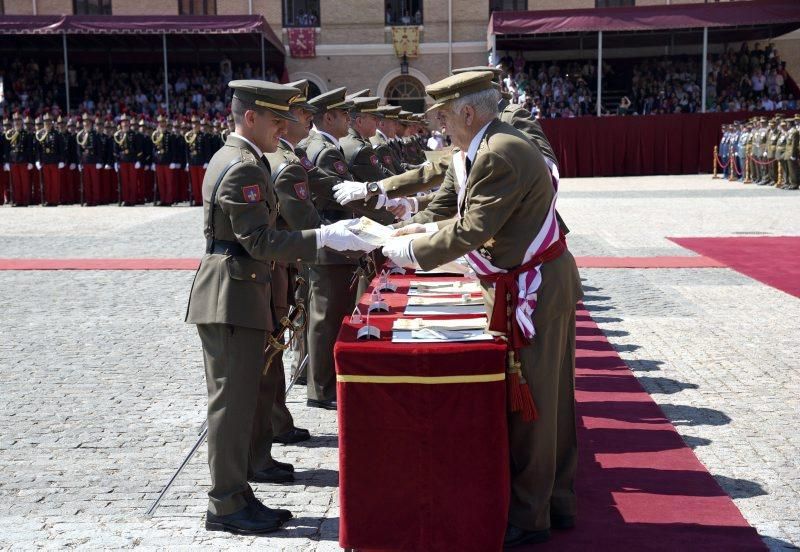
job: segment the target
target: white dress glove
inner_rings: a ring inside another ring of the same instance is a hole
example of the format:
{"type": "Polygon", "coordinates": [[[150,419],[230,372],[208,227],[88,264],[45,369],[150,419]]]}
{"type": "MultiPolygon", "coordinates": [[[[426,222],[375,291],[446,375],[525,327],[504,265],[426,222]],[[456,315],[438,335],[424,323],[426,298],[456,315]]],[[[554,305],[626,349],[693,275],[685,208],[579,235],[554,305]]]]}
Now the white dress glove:
{"type": "Polygon", "coordinates": [[[59,162],[58,165],[58,169],[62,169],[66,166],[65,162],[59,162]]]}
{"type": "Polygon", "coordinates": [[[74,170],[78,167],[77,166],[75,163],[71,163],[73,164],[70,164],[69,168],[71,169],[69,170],[74,170]]]}
{"type": "Polygon", "coordinates": [[[83,164],[79,164],[78,167],[79,172],[83,172],[83,164]]]}
{"type": "Polygon", "coordinates": [[[204,163],[203,165],[203,169],[207,169],[208,167],[208,163],[204,163]]]}
{"type": "Polygon", "coordinates": [[[32,170],[34,166],[32,165],[34,164],[28,163],[27,166],[27,170],[32,170]]]}
{"type": "Polygon", "coordinates": [[[415,259],[413,253],[413,240],[406,241],[404,240],[392,240],[382,247],[382,253],[399,267],[416,269],[420,268],[415,259]]]}
{"type": "Polygon", "coordinates": [[[170,163],[169,165],[169,169],[176,169],[178,168],[178,164],[174,163],[170,163]]]}
{"type": "Polygon", "coordinates": [[[367,184],[362,182],[344,181],[333,187],[334,194],[334,198],[339,204],[344,205],[350,202],[366,198],[367,194],[367,184]]]}
{"type": "Polygon", "coordinates": [[[113,167],[109,164],[105,164],[104,167],[104,169],[109,170],[113,167]]]}
{"type": "Polygon", "coordinates": [[[101,163],[97,163],[95,166],[96,169],[99,170],[103,168],[103,164],[101,163]]]}
{"type": "Polygon", "coordinates": [[[153,163],[150,165],[150,169],[151,171],[155,171],[156,169],[156,165],[157,164],[153,163]]]}
{"type": "Polygon", "coordinates": [[[36,160],[35,165],[37,169],[37,170],[41,170],[42,166],[41,162],[36,160]]]}
{"type": "Polygon", "coordinates": [[[135,169],[139,169],[141,168],[141,164],[138,160],[134,165],[135,169]]]}
{"type": "Polygon", "coordinates": [[[115,162],[114,165],[114,169],[115,171],[119,171],[119,163],[115,162]]]}
{"type": "Polygon", "coordinates": [[[4,163],[3,168],[6,172],[10,171],[10,164],[8,163],[4,163]]]}
{"type": "Polygon", "coordinates": [[[406,220],[410,218],[412,214],[412,204],[410,200],[406,198],[398,198],[394,199],[388,199],[385,204],[384,207],[394,215],[398,220],[406,220]]]}
{"type": "Polygon", "coordinates": [[[189,172],[190,169],[188,163],[185,167],[185,171],[188,172],[189,172]]]}
{"type": "Polygon", "coordinates": [[[349,226],[358,222],[354,219],[348,219],[339,221],[330,225],[323,226],[316,230],[317,236],[317,248],[327,247],[339,251],[361,251],[368,252],[374,250],[376,247],[359,237],[348,229],[349,226]]]}

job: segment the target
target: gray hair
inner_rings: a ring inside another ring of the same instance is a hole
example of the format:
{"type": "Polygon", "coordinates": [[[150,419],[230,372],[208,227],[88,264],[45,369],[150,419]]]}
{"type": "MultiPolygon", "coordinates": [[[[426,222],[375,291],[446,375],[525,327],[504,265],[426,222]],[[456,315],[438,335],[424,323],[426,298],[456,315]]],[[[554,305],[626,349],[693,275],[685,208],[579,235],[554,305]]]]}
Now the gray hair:
{"type": "Polygon", "coordinates": [[[452,101],[450,108],[455,114],[460,114],[466,105],[471,105],[480,116],[495,116],[498,112],[498,104],[501,98],[500,92],[494,88],[487,89],[460,97],[452,101]]]}

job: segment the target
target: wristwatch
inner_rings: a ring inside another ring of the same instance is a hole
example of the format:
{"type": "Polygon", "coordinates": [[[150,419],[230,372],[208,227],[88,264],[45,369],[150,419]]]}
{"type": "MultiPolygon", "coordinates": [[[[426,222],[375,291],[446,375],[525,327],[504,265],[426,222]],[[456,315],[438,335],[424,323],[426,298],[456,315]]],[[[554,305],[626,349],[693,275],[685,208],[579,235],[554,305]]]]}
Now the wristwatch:
{"type": "Polygon", "coordinates": [[[366,184],[366,189],[368,193],[368,197],[370,197],[380,193],[380,188],[377,182],[370,182],[366,184]]]}

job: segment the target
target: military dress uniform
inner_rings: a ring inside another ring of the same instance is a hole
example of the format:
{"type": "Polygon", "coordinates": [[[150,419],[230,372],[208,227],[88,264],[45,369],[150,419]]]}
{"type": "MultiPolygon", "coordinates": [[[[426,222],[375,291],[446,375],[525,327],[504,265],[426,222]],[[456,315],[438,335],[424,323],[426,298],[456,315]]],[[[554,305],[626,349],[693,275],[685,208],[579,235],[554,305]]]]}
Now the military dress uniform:
{"type": "Polygon", "coordinates": [[[137,184],[137,202],[144,203],[154,201],[155,178],[154,145],[152,139],[152,133],[148,127],[147,122],[143,118],[139,120],[138,134],[138,139],[139,143],[138,152],[138,159],[140,163],[140,167],[137,172],[138,181],[137,184]]]}
{"type": "Polygon", "coordinates": [[[786,156],[788,175],[784,189],[798,189],[800,185],[800,114],[796,114],[790,121],[792,125],[787,132],[786,156]]]}
{"type": "Polygon", "coordinates": [[[786,152],[788,128],[786,124],[786,120],[782,119],[779,123],[778,130],[778,136],[776,140],[775,153],[776,164],[779,168],[778,172],[780,176],[779,180],[776,180],[776,187],[781,188],[785,185],[788,174],[788,169],[786,157],[786,152]]]}
{"type": "MultiPolygon", "coordinates": [[[[247,479],[260,480],[260,474],[277,466],[270,453],[272,427],[268,417],[275,395],[270,379],[262,375],[265,359],[266,334],[274,329],[276,321],[271,299],[269,261],[314,261],[317,253],[316,231],[285,232],[276,229],[277,205],[275,193],[270,181],[270,169],[255,145],[237,134],[231,134],[224,145],[211,159],[203,184],[204,219],[207,248],[194,279],[185,321],[196,324],[203,346],[209,398],[208,409],[209,465],[212,479],[206,528],[239,531],[243,522],[252,533],[276,529],[284,519],[266,525],[253,505],[255,498],[247,479]],[[237,516],[244,511],[244,522],[237,516]]],[[[234,98],[246,105],[268,104],[270,112],[289,119],[289,100],[298,94],[296,89],[262,81],[233,81],[228,85],[234,89],[234,98]]]]}
{"type": "MultiPolygon", "coordinates": [[[[518,350],[521,369],[538,411],[538,419],[530,423],[515,412],[509,416],[509,434],[511,473],[511,500],[506,544],[519,544],[546,535],[551,525],[565,526],[571,523],[576,513],[574,482],[577,460],[574,399],[575,336],[575,305],[582,295],[580,280],[574,259],[564,245],[561,254],[540,267],[542,282],[537,292],[538,301],[533,318],[536,334],[531,343],[518,350]]],[[[440,219],[437,231],[411,241],[410,254],[423,269],[430,269],[473,251],[500,269],[512,270],[521,265],[531,240],[547,219],[554,190],[548,167],[526,136],[506,123],[494,119],[486,128],[475,153],[467,152],[465,190],[457,219],[440,219]]],[[[426,89],[435,99],[450,96],[456,91],[466,89],[465,95],[490,81],[489,72],[470,72],[450,77],[426,89]]],[[[482,281],[487,313],[491,317],[495,300],[493,286],[482,281]]]]}
{"type": "MultiPolygon", "coordinates": [[[[373,182],[381,180],[391,174],[380,161],[368,137],[361,136],[355,129],[350,127],[347,135],[341,138],[340,142],[348,168],[356,181],[363,182],[373,182]]],[[[354,105],[353,110],[361,113],[376,114],[378,110],[379,97],[362,97],[352,99],[354,105]]]]}
{"type": "MultiPolygon", "coordinates": [[[[115,163],[119,174],[120,188],[120,204],[130,206],[140,203],[138,171],[141,167],[141,154],[139,150],[141,143],[137,134],[131,127],[125,129],[120,128],[113,133],[113,139],[115,163]]],[[[129,121],[128,116],[123,114],[120,118],[120,122],[129,121]]]]}
{"type": "Polygon", "coordinates": [[[19,113],[15,113],[13,117],[14,127],[5,133],[9,144],[9,154],[12,204],[16,206],[28,206],[31,201],[31,188],[33,184],[31,174],[35,160],[34,136],[24,125],[23,119],[19,113]]]}
{"type": "MultiPolygon", "coordinates": [[[[184,139],[187,151],[187,159],[189,170],[189,177],[191,189],[191,196],[190,201],[195,205],[200,205],[202,196],[202,184],[207,163],[210,158],[207,149],[210,143],[207,134],[203,131],[195,128],[184,134],[184,139]]],[[[193,115],[192,122],[197,125],[201,122],[193,115]]]]}
{"type": "Polygon", "coordinates": [[[0,130],[0,168],[3,168],[0,171],[0,205],[11,202],[10,177],[11,168],[9,158],[9,142],[5,134],[9,130],[10,122],[7,118],[3,118],[0,130]]]}
{"type": "Polygon", "coordinates": [[[174,153],[173,148],[175,144],[171,132],[166,126],[166,119],[163,115],[158,117],[158,128],[152,132],[151,138],[153,145],[153,162],[155,165],[155,177],[158,196],[158,204],[167,206],[172,204],[176,201],[175,192],[175,186],[173,166],[173,162],[174,153]]]}
{"type": "Polygon", "coordinates": [[[769,163],[768,168],[768,178],[765,185],[775,185],[777,181],[776,145],[779,134],[776,118],[772,118],[769,122],[767,133],[765,159],[765,161],[769,163]]]}
{"type": "Polygon", "coordinates": [[[67,197],[64,198],[64,202],[70,204],[78,204],[81,200],[81,173],[79,168],[80,158],[79,147],[77,141],[77,135],[75,129],[75,120],[71,118],[67,121],[65,137],[67,154],[66,181],[67,197]]]}
{"type": "MultiPolygon", "coordinates": [[[[378,129],[374,137],[369,137],[374,150],[378,157],[378,159],[389,172],[394,175],[403,173],[405,170],[402,164],[402,160],[398,156],[396,150],[392,147],[391,139],[378,129]]],[[[401,110],[400,106],[384,105],[377,112],[378,116],[385,119],[396,121],[401,110]]]]}
{"type": "MultiPolygon", "coordinates": [[[[61,133],[51,126],[50,128],[43,128],[36,134],[38,161],[42,167],[43,193],[43,204],[48,205],[58,206],[62,201],[63,186],[62,177],[62,170],[65,166],[67,156],[65,139],[61,133]]],[[[49,114],[44,114],[43,120],[50,124],[51,118],[49,114]]]]}
{"type": "Polygon", "coordinates": [[[173,155],[171,170],[173,176],[174,188],[174,198],[175,202],[188,201],[190,195],[187,151],[186,142],[180,126],[180,122],[176,119],[171,137],[173,143],[172,147],[173,155]]]}
{"type": "MultiPolygon", "coordinates": [[[[321,219],[311,199],[307,171],[295,153],[292,145],[282,138],[276,152],[267,154],[272,180],[278,203],[277,229],[286,230],[302,230],[318,228],[321,224],[321,219]]],[[[286,316],[295,302],[296,291],[295,280],[299,268],[295,262],[275,261],[271,264],[272,300],[278,318],[286,316]]],[[[271,422],[274,435],[277,439],[286,438],[290,433],[309,432],[295,429],[293,418],[286,405],[284,367],[281,354],[274,358],[276,369],[269,372],[275,379],[276,397],[271,413],[271,422]]],[[[295,339],[304,339],[304,335],[294,335],[295,339]]],[[[302,302],[307,305],[306,297],[301,297],[302,302]]]]}
{"type": "Polygon", "coordinates": [[[79,131],[76,136],[82,180],[81,185],[83,203],[90,206],[100,204],[102,197],[101,170],[103,166],[103,157],[104,153],[103,146],[98,133],[93,128],[88,114],[84,114],[82,118],[85,127],[79,131]]]}

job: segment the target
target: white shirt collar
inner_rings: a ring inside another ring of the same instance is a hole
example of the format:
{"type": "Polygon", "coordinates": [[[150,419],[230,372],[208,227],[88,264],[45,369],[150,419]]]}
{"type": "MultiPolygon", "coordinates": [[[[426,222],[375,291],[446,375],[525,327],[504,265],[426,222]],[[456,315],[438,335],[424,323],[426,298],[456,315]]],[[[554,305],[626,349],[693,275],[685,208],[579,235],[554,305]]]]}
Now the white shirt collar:
{"type": "Polygon", "coordinates": [[[382,130],[376,129],[376,133],[382,137],[384,141],[388,141],[388,140],[387,136],[381,131],[382,130]]]}
{"type": "Polygon", "coordinates": [[[257,154],[260,159],[263,155],[262,150],[251,141],[243,136],[233,131],[229,136],[237,138],[244,141],[252,147],[257,154]]]}
{"type": "Polygon", "coordinates": [[[314,126],[314,129],[319,133],[326,137],[333,142],[334,145],[338,148],[340,147],[339,140],[328,133],[314,126]]]}
{"type": "Polygon", "coordinates": [[[488,127],[494,120],[491,120],[479,130],[473,138],[471,142],[467,151],[467,157],[470,161],[470,164],[474,162],[476,155],[482,139],[488,127]]]}

